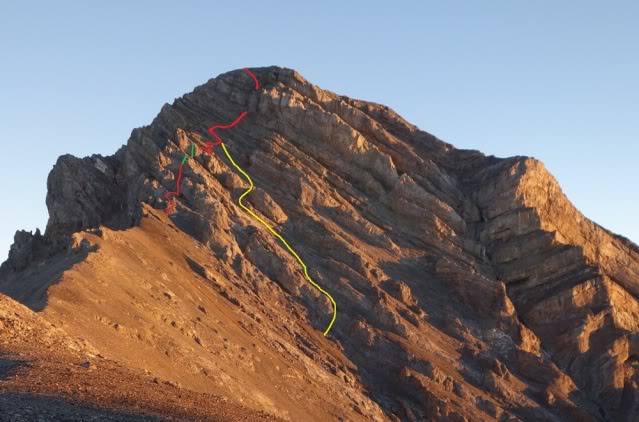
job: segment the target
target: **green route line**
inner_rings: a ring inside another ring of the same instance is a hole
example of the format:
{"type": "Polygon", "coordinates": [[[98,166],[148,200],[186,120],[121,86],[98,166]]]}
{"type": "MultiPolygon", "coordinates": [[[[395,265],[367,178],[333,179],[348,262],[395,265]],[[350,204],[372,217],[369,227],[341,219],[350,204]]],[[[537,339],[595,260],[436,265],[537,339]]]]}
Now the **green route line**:
{"type": "Polygon", "coordinates": [[[190,158],[195,158],[196,148],[196,147],[195,143],[192,143],[191,148],[191,153],[189,158],[189,155],[190,154],[184,153],[184,155],[181,164],[184,165],[188,160],[190,158]]]}
{"type": "Polygon", "coordinates": [[[244,198],[254,190],[254,184],[251,178],[234,160],[230,154],[224,143],[220,144],[229,160],[232,164],[246,179],[249,182],[250,186],[240,197],[238,201],[240,207],[248,213],[265,227],[277,238],[283,243],[286,248],[296,259],[302,267],[306,279],[317,289],[331,301],[333,308],[333,314],[332,319],[323,333],[326,337],[333,325],[336,319],[336,310],[337,306],[335,301],[331,295],[326,291],[309,276],[306,264],[283,237],[271,226],[262,218],[254,212],[243,203],[244,198]]]}

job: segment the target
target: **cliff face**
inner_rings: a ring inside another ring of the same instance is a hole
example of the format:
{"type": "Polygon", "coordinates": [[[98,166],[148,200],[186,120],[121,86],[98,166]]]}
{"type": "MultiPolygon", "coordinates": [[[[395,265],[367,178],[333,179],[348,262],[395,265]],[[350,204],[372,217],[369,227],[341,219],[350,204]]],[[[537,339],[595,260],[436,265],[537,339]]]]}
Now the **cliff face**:
{"type": "Polygon", "coordinates": [[[164,108],[150,126],[134,130],[126,146],[111,157],[61,157],[48,179],[50,220],[45,234],[18,233],[8,261],[1,268],[0,290],[40,312],[42,317],[63,328],[72,337],[85,339],[104,357],[130,368],[146,370],[191,392],[217,392],[255,409],[293,420],[602,420],[631,421],[639,418],[639,248],[588,220],[573,207],[540,162],[524,157],[501,159],[458,149],[421,131],[384,106],[350,99],[319,89],[292,70],[274,67],[253,70],[260,84],[259,90],[242,70],[220,75],[164,108]],[[244,110],[249,114],[238,125],[221,133],[225,146],[255,182],[256,190],[247,197],[248,204],[290,242],[309,267],[309,273],[337,302],[337,320],[328,337],[320,335],[333,314],[331,303],[307,282],[296,260],[273,235],[236,204],[248,185],[217,146],[212,155],[200,149],[186,163],[174,214],[169,219],[161,210],[167,207],[165,193],[175,190],[179,164],[192,143],[205,141],[206,127],[231,122],[244,110]]]}
{"type": "Polygon", "coordinates": [[[506,283],[509,296],[515,305],[520,320],[540,338],[543,346],[560,368],[564,369],[604,410],[611,419],[619,420],[630,415],[636,417],[639,404],[637,387],[639,310],[639,254],[636,245],[607,231],[587,219],[566,199],[556,181],[536,160],[522,160],[486,170],[480,176],[482,187],[476,191],[476,198],[485,220],[478,228],[478,236],[487,246],[497,277],[506,283]]]}

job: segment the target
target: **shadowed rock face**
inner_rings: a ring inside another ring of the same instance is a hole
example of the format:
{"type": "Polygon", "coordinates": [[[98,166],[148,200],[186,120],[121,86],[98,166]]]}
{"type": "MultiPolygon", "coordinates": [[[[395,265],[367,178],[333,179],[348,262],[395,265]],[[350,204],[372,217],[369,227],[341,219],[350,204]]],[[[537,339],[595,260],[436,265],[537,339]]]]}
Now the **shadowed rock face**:
{"type": "Polygon", "coordinates": [[[2,266],[0,290],[30,305],[29,283],[54,283],[42,315],[74,336],[88,340],[101,354],[130,367],[151,370],[193,392],[216,389],[233,400],[293,420],[363,419],[382,420],[637,420],[639,416],[639,248],[590,221],[575,209],[540,162],[526,157],[500,159],[473,151],[459,150],[406,122],[388,107],[342,97],[316,87],[290,68],[254,68],[261,89],[242,71],[229,71],[163,108],[150,126],[134,130],[126,146],[111,157],[61,157],[49,177],[47,202],[50,218],[45,235],[18,234],[9,260],[2,266]],[[250,113],[237,127],[219,132],[235,159],[252,177],[257,187],[247,202],[289,241],[307,263],[312,277],[335,297],[338,307],[337,322],[327,339],[320,335],[332,315],[330,303],[307,283],[293,257],[266,231],[235,204],[247,185],[217,148],[212,156],[199,152],[186,166],[176,210],[170,221],[160,210],[166,208],[164,193],[175,190],[175,177],[181,157],[193,141],[203,140],[208,126],[230,122],[246,109],[250,113]],[[62,273],[41,269],[82,248],[84,260],[62,273]],[[227,374],[222,384],[212,374],[215,370],[227,374]],[[163,355],[172,357],[168,368],[163,355]]]}

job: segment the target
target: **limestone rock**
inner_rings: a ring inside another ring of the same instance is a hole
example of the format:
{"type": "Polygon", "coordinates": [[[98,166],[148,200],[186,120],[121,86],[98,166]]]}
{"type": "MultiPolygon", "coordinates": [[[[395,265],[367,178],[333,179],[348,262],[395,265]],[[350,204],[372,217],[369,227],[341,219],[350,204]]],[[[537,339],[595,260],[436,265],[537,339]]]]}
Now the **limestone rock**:
{"type": "Polygon", "coordinates": [[[20,232],[0,273],[0,290],[41,311],[42,317],[84,339],[124,366],[157,374],[157,388],[175,387],[194,392],[216,392],[251,407],[293,420],[388,420],[529,420],[636,421],[639,417],[639,246],[593,223],[575,209],[542,163],[529,157],[498,158],[456,148],[413,126],[388,107],[323,91],[289,68],[268,67],[254,69],[260,88],[241,70],[224,73],[162,108],[151,124],[133,131],[126,145],[110,157],[61,157],[49,176],[47,202],[50,218],[45,234],[20,232]],[[218,146],[209,152],[200,146],[209,139],[206,127],[232,122],[243,110],[249,113],[237,126],[219,133],[237,164],[250,174],[256,189],[243,201],[284,237],[304,261],[310,277],[337,301],[337,319],[328,337],[321,335],[332,315],[331,301],[307,281],[303,268],[280,240],[239,206],[238,199],[250,186],[218,146]],[[173,215],[166,217],[167,194],[180,188],[173,215]],[[186,153],[182,179],[178,188],[176,173],[186,153]]]}

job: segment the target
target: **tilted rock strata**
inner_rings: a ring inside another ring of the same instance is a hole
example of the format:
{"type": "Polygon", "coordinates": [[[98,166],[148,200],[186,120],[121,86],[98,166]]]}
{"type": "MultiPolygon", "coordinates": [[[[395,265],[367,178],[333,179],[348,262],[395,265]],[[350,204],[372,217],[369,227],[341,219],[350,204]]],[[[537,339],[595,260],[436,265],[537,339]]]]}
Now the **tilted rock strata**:
{"type": "MultiPolygon", "coordinates": [[[[386,420],[635,420],[639,415],[637,381],[639,248],[584,218],[567,200],[554,179],[537,160],[521,157],[501,159],[458,149],[418,129],[384,106],[350,99],[317,88],[292,70],[273,67],[253,70],[262,85],[257,92],[242,70],[220,75],[164,108],[150,126],[134,130],[127,144],[112,157],[60,158],[50,177],[47,202],[51,216],[44,239],[19,239],[12,257],[3,267],[5,285],[30,282],[22,275],[34,261],[52,259],[62,252],[50,246],[77,231],[102,226],[118,230],[156,218],[148,237],[174,226],[197,242],[182,239],[177,247],[183,256],[202,246],[201,262],[186,264],[200,283],[213,283],[217,289],[206,294],[224,297],[241,317],[237,323],[251,335],[267,340],[260,347],[313,373],[317,394],[341,405],[325,408],[332,416],[386,420]],[[236,201],[247,185],[222,155],[199,153],[186,165],[176,212],[170,222],[140,204],[165,209],[164,193],[174,190],[179,161],[191,142],[203,140],[207,126],[230,122],[246,109],[250,114],[237,126],[220,134],[234,157],[251,175],[258,189],[246,200],[285,237],[306,260],[313,278],[336,298],[339,316],[329,338],[318,335],[331,317],[330,303],[306,282],[296,262],[271,235],[238,207],[236,201]],[[36,243],[50,253],[30,254],[36,243]],[[247,330],[243,318],[252,320],[247,330]]],[[[49,305],[44,312],[63,324],[78,309],[98,315],[109,311],[107,303],[97,308],[89,302],[56,304],[56,293],[82,289],[83,268],[105,251],[96,250],[79,264],[75,282],[63,281],[49,292],[49,305]]],[[[232,391],[238,398],[282,416],[293,415],[291,404],[273,392],[260,402],[250,397],[261,385],[253,379],[246,391],[232,391]]],[[[122,341],[122,330],[105,331],[103,349],[130,365],[145,365],[126,358],[126,352],[110,344],[136,344],[135,335],[122,341]]],[[[197,309],[198,302],[179,281],[164,298],[197,309]]],[[[188,368],[176,362],[173,376],[191,389],[205,388],[207,376],[183,377],[188,368]]],[[[140,262],[162,262],[160,251],[143,242],[137,247],[140,262]]],[[[96,328],[88,318],[67,322],[79,336],[96,328]]],[[[136,292],[132,303],[123,307],[147,306],[143,294],[136,292]]],[[[125,268],[123,257],[106,260],[106,267],[125,268]]],[[[306,408],[321,414],[319,403],[309,399],[306,408]]],[[[143,283],[147,276],[139,273],[127,283],[143,283]]],[[[198,332],[199,345],[215,341],[198,332]]],[[[198,353],[178,344],[179,354],[198,353]]],[[[95,241],[106,251],[112,240],[95,241]]],[[[298,385],[292,378],[277,387],[298,385]]],[[[126,327],[112,316],[107,323],[126,327]]],[[[111,288],[128,290],[114,280],[111,288]]],[[[214,318],[225,308],[215,305],[214,318]]],[[[93,278],[107,270],[96,267],[93,278]]],[[[229,334],[231,343],[244,337],[229,334]]]]}

